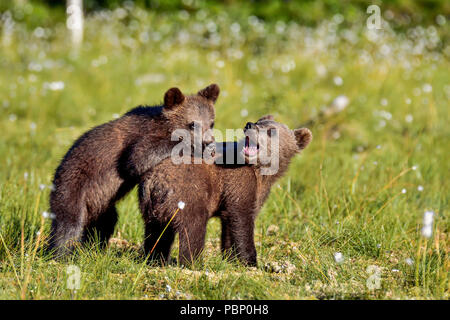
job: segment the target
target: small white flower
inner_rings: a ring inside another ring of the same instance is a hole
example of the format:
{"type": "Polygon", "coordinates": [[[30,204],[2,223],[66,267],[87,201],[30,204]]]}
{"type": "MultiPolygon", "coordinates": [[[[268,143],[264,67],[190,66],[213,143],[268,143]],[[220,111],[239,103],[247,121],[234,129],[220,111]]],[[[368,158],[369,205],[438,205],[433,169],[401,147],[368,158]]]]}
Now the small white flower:
{"type": "Polygon", "coordinates": [[[347,96],[343,95],[340,95],[334,99],[332,103],[333,107],[334,107],[338,110],[336,111],[341,111],[345,109],[349,103],[349,99],[347,96]]]}
{"type": "Polygon", "coordinates": [[[333,81],[336,86],[341,86],[343,83],[343,79],[339,76],[337,76],[333,78],[333,81]]]}
{"type": "Polygon", "coordinates": [[[24,175],[24,179],[27,180],[29,175],[28,172],[25,172],[24,175]]]}
{"type": "Polygon", "coordinates": [[[343,262],[344,260],[343,254],[341,252],[337,252],[333,254],[335,255],[334,256],[335,262],[339,264],[343,262]]]}
{"type": "Polygon", "coordinates": [[[408,258],[405,259],[405,263],[410,266],[414,264],[414,260],[413,259],[408,257],[408,258]]]}
{"type": "Polygon", "coordinates": [[[446,24],[446,20],[445,16],[444,16],[440,14],[436,16],[436,23],[441,26],[446,24]]]}
{"type": "Polygon", "coordinates": [[[62,81],[56,81],[52,82],[45,82],[44,84],[44,88],[52,91],[56,91],[63,90],[65,86],[65,83],[62,81]]]}
{"type": "Polygon", "coordinates": [[[35,122],[31,122],[30,125],[30,129],[34,131],[37,127],[36,123],[35,122]]]}
{"type": "Polygon", "coordinates": [[[36,234],[38,237],[40,235],[40,231],[37,231],[36,234]]]}
{"type": "Polygon", "coordinates": [[[381,244],[377,244],[376,246],[378,249],[381,248],[381,244]]]}
{"type": "Polygon", "coordinates": [[[431,225],[427,225],[422,228],[421,232],[424,237],[429,238],[432,236],[432,227],[431,225]]]}
{"type": "Polygon", "coordinates": [[[377,149],[381,149],[381,145],[377,145],[376,148],[377,149]]]}
{"type": "Polygon", "coordinates": [[[408,123],[411,123],[413,120],[413,116],[411,114],[407,114],[405,117],[405,121],[408,123]]]}
{"type": "Polygon", "coordinates": [[[392,269],[392,272],[399,272],[401,270],[396,269],[392,269]]]}
{"type": "Polygon", "coordinates": [[[166,292],[169,293],[170,293],[172,289],[170,285],[168,283],[166,286],[166,292]]]}
{"type": "Polygon", "coordinates": [[[248,116],[248,110],[246,109],[242,109],[240,113],[241,117],[245,117],[248,116]]]}
{"type": "Polygon", "coordinates": [[[404,187],[401,192],[402,194],[406,194],[407,191],[404,187]]]}
{"type": "Polygon", "coordinates": [[[220,60],[216,62],[216,66],[219,68],[223,68],[225,66],[225,62],[222,60],[220,60]]]}
{"type": "Polygon", "coordinates": [[[412,170],[415,170],[413,171],[417,170],[417,166],[412,166],[412,170]]]}
{"type": "Polygon", "coordinates": [[[39,188],[42,192],[46,187],[46,185],[44,184],[40,184],[39,187],[39,188]]]}
{"type": "Polygon", "coordinates": [[[45,211],[42,213],[43,218],[49,218],[50,216],[49,212],[45,211]]]}
{"type": "Polygon", "coordinates": [[[422,192],[424,189],[425,188],[421,185],[420,184],[417,188],[418,191],[422,192]]]}
{"type": "Polygon", "coordinates": [[[321,65],[316,66],[316,71],[318,75],[318,76],[322,77],[326,75],[327,74],[327,70],[325,66],[321,64],[321,65]]]}
{"type": "Polygon", "coordinates": [[[423,220],[423,224],[426,226],[431,225],[433,224],[434,216],[434,212],[430,211],[426,211],[424,214],[423,220]]]}
{"type": "Polygon", "coordinates": [[[388,104],[388,100],[384,98],[382,99],[381,99],[380,103],[382,104],[380,105],[387,106],[388,104]]]}
{"type": "Polygon", "coordinates": [[[15,114],[11,114],[9,117],[9,121],[13,122],[17,120],[17,116],[15,114]]]}
{"type": "Polygon", "coordinates": [[[423,92],[428,93],[432,91],[432,86],[430,84],[426,83],[427,84],[424,84],[422,88],[423,92]]]}
{"type": "Polygon", "coordinates": [[[181,210],[183,210],[185,206],[185,203],[183,201],[179,201],[181,202],[178,202],[178,208],[181,210]]]}

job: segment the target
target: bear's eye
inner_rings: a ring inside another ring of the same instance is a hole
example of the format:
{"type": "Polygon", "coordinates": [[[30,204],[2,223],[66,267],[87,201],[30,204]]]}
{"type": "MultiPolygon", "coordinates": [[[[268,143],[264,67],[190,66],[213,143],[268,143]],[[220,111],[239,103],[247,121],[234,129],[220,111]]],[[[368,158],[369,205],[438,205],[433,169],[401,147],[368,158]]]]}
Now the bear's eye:
{"type": "Polygon", "coordinates": [[[191,122],[189,125],[189,129],[193,130],[195,127],[195,122],[191,122]]]}
{"type": "Polygon", "coordinates": [[[216,123],[212,122],[210,126],[211,129],[214,128],[214,124],[216,123]]]}

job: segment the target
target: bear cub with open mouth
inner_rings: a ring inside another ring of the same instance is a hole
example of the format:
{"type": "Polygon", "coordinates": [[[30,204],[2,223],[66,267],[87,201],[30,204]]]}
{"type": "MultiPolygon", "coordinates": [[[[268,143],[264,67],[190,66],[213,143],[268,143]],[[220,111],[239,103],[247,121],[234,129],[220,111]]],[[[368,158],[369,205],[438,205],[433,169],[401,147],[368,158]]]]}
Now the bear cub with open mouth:
{"type": "Polygon", "coordinates": [[[313,138],[309,129],[303,128],[291,130],[285,125],[274,121],[272,116],[266,116],[253,123],[248,123],[244,129],[246,138],[234,146],[245,160],[242,165],[196,164],[182,164],[176,165],[169,159],[165,160],[141,177],[139,188],[140,207],[145,223],[145,251],[151,260],[168,261],[172,244],[177,233],[179,234],[179,263],[191,263],[199,256],[204,246],[207,222],[212,216],[220,217],[222,226],[221,249],[225,256],[236,257],[248,266],[257,266],[257,256],[254,241],[254,231],[255,219],[270,192],[271,187],[286,171],[292,158],[307,146],[313,138]],[[180,201],[185,203],[184,209],[174,214],[180,201]],[[276,162],[276,166],[271,165],[276,162]],[[268,170],[271,166],[273,170],[268,170]]]}

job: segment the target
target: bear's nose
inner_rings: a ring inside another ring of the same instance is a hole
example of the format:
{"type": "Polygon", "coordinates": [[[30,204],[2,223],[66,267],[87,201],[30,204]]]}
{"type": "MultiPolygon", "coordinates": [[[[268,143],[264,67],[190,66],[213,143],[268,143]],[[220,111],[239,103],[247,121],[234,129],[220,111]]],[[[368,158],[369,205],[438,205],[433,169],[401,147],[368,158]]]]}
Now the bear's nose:
{"type": "Polygon", "coordinates": [[[245,127],[245,130],[251,129],[255,129],[256,125],[254,123],[248,122],[247,123],[245,127]]]}

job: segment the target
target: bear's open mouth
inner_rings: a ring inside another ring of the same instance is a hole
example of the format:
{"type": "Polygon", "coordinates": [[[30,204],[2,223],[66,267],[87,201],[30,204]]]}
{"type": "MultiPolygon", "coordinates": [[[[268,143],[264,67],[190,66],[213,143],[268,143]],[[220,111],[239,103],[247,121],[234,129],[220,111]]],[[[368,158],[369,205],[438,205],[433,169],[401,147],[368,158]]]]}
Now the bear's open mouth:
{"type": "Polygon", "coordinates": [[[247,136],[246,135],[245,141],[245,145],[243,151],[246,156],[253,157],[257,155],[259,148],[259,144],[253,141],[247,136]]]}

